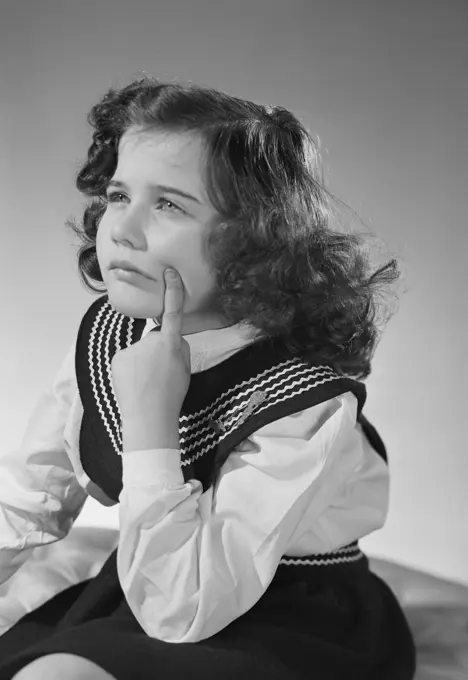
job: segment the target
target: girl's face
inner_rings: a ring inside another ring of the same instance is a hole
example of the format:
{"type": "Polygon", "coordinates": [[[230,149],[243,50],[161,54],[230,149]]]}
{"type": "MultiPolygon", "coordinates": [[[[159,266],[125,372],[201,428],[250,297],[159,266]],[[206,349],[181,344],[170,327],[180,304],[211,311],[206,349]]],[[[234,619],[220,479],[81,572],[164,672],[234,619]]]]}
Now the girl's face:
{"type": "Polygon", "coordinates": [[[227,323],[211,311],[215,281],[206,258],[205,245],[211,222],[216,214],[207,197],[202,180],[202,141],[195,135],[155,132],[140,134],[128,130],[120,140],[117,167],[107,189],[108,205],[99,225],[96,240],[97,256],[110,303],[116,311],[134,318],[161,318],[165,290],[164,271],[169,265],[178,271],[184,286],[183,334],[223,327],[227,323]],[[126,260],[152,278],[136,276],[126,281],[114,267],[115,260],[126,260]]]}

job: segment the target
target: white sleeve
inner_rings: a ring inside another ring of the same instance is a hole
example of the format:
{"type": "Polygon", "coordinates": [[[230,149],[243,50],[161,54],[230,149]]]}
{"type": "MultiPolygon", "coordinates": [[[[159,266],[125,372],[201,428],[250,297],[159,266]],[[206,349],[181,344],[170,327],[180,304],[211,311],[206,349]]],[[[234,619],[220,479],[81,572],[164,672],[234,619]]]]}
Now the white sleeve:
{"type": "Polygon", "coordinates": [[[75,368],[75,343],[73,343],[61,365],[50,389],[43,392],[28,422],[20,448],[0,454],[0,584],[6,582],[26,560],[34,547],[54,542],[62,538],[69,532],[87,497],[86,491],[79,485],[71,462],[64,446],[64,432],[72,401],[77,391],[75,368]]]}
{"type": "Polygon", "coordinates": [[[357,401],[353,394],[348,393],[293,415],[269,423],[253,434],[231,453],[223,466],[215,493],[211,487],[203,494],[200,481],[194,480],[184,483],[178,450],[159,449],[129,452],[123,455],[123,488],[119,498],[120,538],[117,557],[119,579],[129,605],[140,624],[149,636],[174,643],[193,642],[212,636],[248,610],[257,602],[270,584],[282,556],[287,553],[292,538],[306,513],[309,527],[322,515],[360,464],[362,457],[362,435],[356,428],[357,401]]]}

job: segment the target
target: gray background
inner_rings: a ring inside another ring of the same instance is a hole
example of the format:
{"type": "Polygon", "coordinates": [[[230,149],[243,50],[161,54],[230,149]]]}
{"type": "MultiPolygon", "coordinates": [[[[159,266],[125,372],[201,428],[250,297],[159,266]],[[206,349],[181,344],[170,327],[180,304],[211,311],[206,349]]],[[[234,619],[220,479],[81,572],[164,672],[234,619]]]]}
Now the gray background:
{"type": "MultiPolygon", "coordinates": [[[[80,285],[76,268],[74,237],[62,227],[67,216],[80,216],[84,202],[74,188],[74,178],[91,140],[85,114],[109,86],[122,86],[145,71],[162,78],[188,80],[211,85],[259,102],[280,104],[293,110],[321,141],[329,188],[356,210],[393,253],[403,257],[406,277],[398,314],[390,322],[375,357],[366,413],[379,429],[388,446],[392,474],[390,510],[386,527],[361,541],[367,551],[468,582],[468,499],[466,325],[467,213],[467,42],[468,14],[466,2],[408,0],[206,1],[3,1],[0,5],[1,194],[0,302],[3,317],[0,341],[0,450],[18,446],[28,418],[42,390],[49,385],[68,346],[74,340],[81,316],[95,298],[80,285]]],[[[116,512],[89,500],[78,522],[115,524],[116,512]]]]}

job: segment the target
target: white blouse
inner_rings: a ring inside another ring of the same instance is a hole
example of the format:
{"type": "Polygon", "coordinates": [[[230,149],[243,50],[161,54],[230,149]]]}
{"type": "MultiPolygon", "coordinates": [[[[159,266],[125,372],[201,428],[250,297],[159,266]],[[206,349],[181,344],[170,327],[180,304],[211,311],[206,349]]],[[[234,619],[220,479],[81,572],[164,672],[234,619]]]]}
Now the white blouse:
{"type": "MultiPolygon", "coordinates": [[[[387,515],[389,496],[388,466],[369,445],[356,421],[357,399],[351,392],[265,425],[240,444],[230,455],[222,468],[215,493],[211,487],[203,494],[201,483],[194,479],[185,484],[178,449],[156,449],[127,452],[122,455],[123,488],[119,498],[119,541],[117,557],[118,576],[125,596],[138,622],[149,636],[173,643],[194,642],[214,635],[258,602],[271,581],[282,555],[298,556],[333,550],[383,527],[387,515]]],[[[31,416],[20,448],[0,456],[0,585],[24,563],[33,547],[55,542],[68,535],[89,494],[107,506],[112,503],[89,478],[80,464],[79,437],[83,409],[75,376],[75,346],[73,342],[50,388],[44,392],[31,416]]],[[[192,374],[218,364],[253,341],[250,333],[238,325],[184,336],[191,348],[192,374]]],[[[149,319],[142,338],[156,325],[149,319]]]]}

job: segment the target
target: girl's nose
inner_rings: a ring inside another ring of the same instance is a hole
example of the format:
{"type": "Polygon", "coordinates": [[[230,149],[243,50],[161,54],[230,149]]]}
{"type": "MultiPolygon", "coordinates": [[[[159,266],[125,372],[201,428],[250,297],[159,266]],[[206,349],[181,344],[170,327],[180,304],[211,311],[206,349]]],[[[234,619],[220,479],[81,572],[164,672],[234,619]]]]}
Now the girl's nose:
{"type": "Polygon", "coordinates": [[[136,245],[145,240],[144,231],[144,222],[141,215],[130,211],[124,215],[120,215],[115,221],[112,226],[111,232],[112,236],[115,241],[127,240],[136,245]]]}

